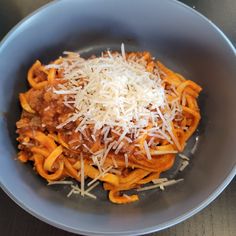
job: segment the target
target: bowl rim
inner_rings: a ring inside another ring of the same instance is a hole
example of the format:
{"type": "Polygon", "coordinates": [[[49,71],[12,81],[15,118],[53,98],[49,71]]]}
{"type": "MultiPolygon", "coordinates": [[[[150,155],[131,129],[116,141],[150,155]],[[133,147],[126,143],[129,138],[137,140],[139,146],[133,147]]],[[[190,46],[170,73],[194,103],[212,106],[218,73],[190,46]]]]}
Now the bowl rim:
{"type": "MultiPolygon", "coordinates": [[[[78,234],[89,235],[136,235],[152,233],[168,228],[180,223],[194,215],[200,211],[207,206],[217,198],[229,184],[236,175],[236,163],[230,172],[226,174],[226,176],[224,180],[207,198],[190,210],[176,218],[170,220],[160,224],[145,228],[141,230],[133,230],[117,232],[99,232],[87,230],[81,230],[58,222],[42,214],[38,214],[35,210],[31,208],[24,202],[17,199],[11,191],[10,192],[1,180],[0,182],[0,186],[3,191],[19,206],[24,210],[33,216],[42,221],[53,226],[66,231],[78,234]]],[[[0,54],[8,44],[8,41],[16,34],[21,30],[21,26],[25,24],[33,17],[42,11],[65,0],[54,0],[46,4],[45,4],[28,15],[21,20],[4,36],[0,42],[0,54]]],[[[209,19],[201,13],[189,6],[184,3],[177,0],[166,0],[172,3],[180,6],[190,11],[202,19],[214,29],[223,39],[236,56],[236,49],[232,43],[229,39],[218,26],[217,26],[209,19]]],[[[82,1],[87,1],[85,0],[79,0],[82,1]]]]}

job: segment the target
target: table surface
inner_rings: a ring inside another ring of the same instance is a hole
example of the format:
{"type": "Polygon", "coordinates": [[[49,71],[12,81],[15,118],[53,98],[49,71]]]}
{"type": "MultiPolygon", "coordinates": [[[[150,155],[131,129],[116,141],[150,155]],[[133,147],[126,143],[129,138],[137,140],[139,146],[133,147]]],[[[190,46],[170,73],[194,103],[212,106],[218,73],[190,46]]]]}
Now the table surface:
{"type": "MultiPolygon", "coordinates": [[[[202,211],[189,219],[177,225],[157,233],[150,234],[153,236],[170,236],[174,235],[179,236],[235,236],[236,228],[236,178],[231,183],[218,198],[202,211]]],[[[0,235],[5,236],[13,236],[17,235],[24,236],[45,236],[49,235],[54,236],[73,236],[74,234],[69,233],[51,226],[35,218],[23,210],[18,206],[0,189],[0,235]]],[[[235,45],[236,43],[236,0],[181,0],[185,3],[194,8],[206,16],[212,21],[217,24],[235,45]]],[[[0,0],[0,39],[19,21],[34,10],[46,3],[51,1],[47,0],[0,0]]]]}

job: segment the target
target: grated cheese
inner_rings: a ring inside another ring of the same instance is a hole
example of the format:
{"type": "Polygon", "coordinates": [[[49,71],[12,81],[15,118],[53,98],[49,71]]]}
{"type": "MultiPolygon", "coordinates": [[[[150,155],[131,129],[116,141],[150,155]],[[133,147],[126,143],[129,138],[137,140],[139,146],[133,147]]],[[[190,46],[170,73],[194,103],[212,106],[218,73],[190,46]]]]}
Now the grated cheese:
{"type": "Polygon", "coordinates": [[[84,168],[84,162],[82,152],[80,156],[81,166],[80,172],[81,180],[81,195],[84,196],[84,187],[85,183],[83,182],[85,182],[84,177],[85,177],[84,168]]]}
{"type": "Polygon", "coordinates": [[[44,108],[44,111],[48,111],[50,108],[50,106],[46,106],[48,107],[44,108]]]}
{"type": "MultiPolygon", "coordinates": [[[[71,185],[72,189],[68,194],[67,197],[69,197],[73,194],[80,194],[82,197],[81,190],[77,185],[71,185]]],[[[91,198],[96,199],[97,197],[93,194],[86,192],[84,192],[84,196],[85,195],[91,198]]]]}
{"type": "Polygon", "coordinates": [[[181,171],[181,172],[189,165],[189,161],[185,160],[183,162],[182,160],[181,167],[180,166],[179,171],[181,171]]]}
{"type": "Polygon", "coordinates": [[[26,142],[23,142],[20,144],[31,147],[36,146],[34,144],[26,142]]]}
{"type": "Polygon", "coordinates": [[[123,194],[123,196],[129,200],[131,200],[131,197],[126,194],[123,194]]]}
{"type": "Polygon", "coordinates": [[[148,145],[145,139],[144,144],[144,149],[146,153],[148,161],[149,160],[151,160],[152,159],[148,145]]]}
{"type": "MultiPolygon", "coordinates": [[[[123,42],[121,45],[121,53],[112,54],[109,50],[100,57],[87,59],[81,58],[79,54],[74,52],[63,52],[68,56],[61,59],[62,63],[58,65],[50,64],[46,67],[53,68],[62,69],[64,83],[58,85],[53,88],[53,93],[63,95],[64,99],[64,105],[74,110],[67,119],[55,128],[60,129],[71,122],[79,123],[74,132],[79,132],[90,142],[96,142],[95,132],[100,130],[105,144],[105,148],[101,159],[93,158],[94,164],[98,166],[100,171],[110,150],[114,150],[117,155],[124,145],[123,139],[130,143],[134,142],[138,139],[140,134],[145,133],[151,137],[149,142],[144,141],[144,148],[147,157],[150,161],[153,155],[162,155],[161,151],[151,152],[149,148],[154,142],[156,138],[166,139],[170,143],[175,145],[180,151],[180,146],[172,131],[171,122],[182,113],[182,108],[179,104],[179,97],[169,102],[167,101],[166,94],[177,93],[176,89],[173,85],[170,91],[165,89],[162,84],[160,74],[165,75],[159,68],[155,68],[155,73],[151,73],[146,70],[146,63],[142,61],[135,61],[135,58],[131,59],[127,59],[123,42]],[[91,135],[87,138],[86,128],[92,125],[94,130],[91,135]],[[120,136],[115,140],[109,136],[110,131],[120,136]],[[154,127],[147,130],[150,121],[154,127]],[[165,115],[161,112],[165,109],[165,115]]],[[[86,149],[92,153],[87,146],[83,144],[86,149]]],[[[171,151],[170,153],[176,153],[177,151],[171,151]]]]}
{"type": "Polygon", "coordinates": [[[158,155],[171,154],[175,154],[178,152],[175,150],[153,150],[155,151],[151,150],[151,153],[150,151],[151,155],[158,155]]]}
{"type": "Polygon", "coordinates": [[[83,148],[84,146],[86,150],[87,149],[92,155],[93,153],[90,149],[86,144],[82,144],[83,146],[83,148]]]}
{"type": "Polygon", "coordinates": [[[123,173],[119,170],[115,169],[112,169],[108,172],[113,173],[117,175],[121,175],[123,173]]]}
{"type": "Polygon", "coordinates": [[[94,142],[96,142],[96,138],[95,135],[92,134],[91,136],[94,142]]]}
{"type": "Polygon", "coordinates": [[[85,195],[89,193],[91,191],[100,184],[98,183],[100,182],[96,182],[87,189],[86,190],[84,193],[85,195]]]}
{"type": "Polygon", "coordinates": [[[118,140],[118,143],[122,141],[127,133],[128,133],[128,130],[126,128],[124,131],[120,136],[118,140]]]}
{"type": "Polygon", "coordinates": [[[110,143],[105,151],[105,152],[100,164],[101,164],[101,167],[103,165],[110,150],[111,150],[115,143],[115,141],[111,143],[110,143]]]}
{"type": "Polygon", "coordinates": [[[128,168],[128,154],[126,152],[124,155],[125,163],[125,167],[128,168]]]}
{"type": "Polygon", "coordinates": [[[180,153],[178,154],[181,159],[189,161],[190,159],[185,155],[180,153]]]}
{"type": "Polygon", "coordinates": [[[191,154],[194,154],[196,152],[199,142],[199,136],[197,136],[195,140],[195,142],[193,148],[191,150],[191,154]]]}
{"type": "Polygon", "coordinates": [[[118,165],[114,157],[112,155],[112,161],[115,168],[118,168],[118,165]]]}
{"type": "Polygon", "coordinates": [[[50,181],[50,183],[49,181],[47,185],[70,185],[74,183],[71,181],[50,181]]]}
{"type": "Polygon", "coordinates": [[[169,180],[166,178],[158,178],[151,181],[155,184],[159,184],[167,181],[169,180]]]}
{"type": "MultiPolygon", "coordinates": [[[[77,56],[64,59],[60,65],[64,70],[64,79],[67,80],[63,89],[54,89],[54,93],[68,95],[73,103],[75,110],[75,114],[86,119],[85,124],[93,122],[97,130],[106,125],[111,127],[118,126],[129,131],[134,124],[133,117],[140,126],[145,127],[150,117],[151,111],[147,108],[151,104],[152,108],[158,107],[162,105],[164,100],[164,89],[161,85],[161,81],[153,74],[147,72],[145,66],[133,61],[125,61],[125,54],[123,43],[121,47],[122,54],[115,55],[111,57],[102,57],[85,60],[77,56]],[[80,82],[86,78],[86,82],[80,87],[76,85],[80,82]]],[[[57,128],[63,127],[66,123],[61,125],[57,128]]]]}
{"type": "Polygon", "coordinates": [[[67,197],[70,197],[74,192],[74,190],[73,187],[67,195],[67,197]]]}
{"type": "Polygon", "coordinates": [[[161,183],[159,187],[163,192],[165,189],[163,185],[161,183]]]}
{"type": "Polygon", "coordinates": [[[124,137],[124,139],[128,141],[130,143],[132,143],[132,139],[128,137],[124,137]]]}
{"type": "Polygon", "coordinates": [[[155,139],[155,137],[153,137],[149,140],[148,145],[150,147],[152,145],[155,139]]]}
{"type": "Polygon", "coordinates": [[[166,187],[166,186],[170,186],[183,181],[185,179],[180,179],[176,180],[170,180],[166,182],[162,183],[162,185],[166,187]]]}
{"type": "Polygon", "coordinates": [[[122,43],[121,46],[121,53],[124,60],[126,60],[125,49],[124,43],[122,43]]]}
{"type": "Polygon", "coordinates": [[[93,161],[93,164],[98,167],[99,172],[102,173],[102,169],[100,163],[98,159],[99,155],[95,156],[97,155],[92,155],[91,157],[93,161]]]}
{"type": "Polygon", "coordinates": [[[108,126],[107,129],[104,134],[104,142],[107,142],[109,131],[110,133],[110,128],[108,126]]]}
{"type": "Polygon", "coordinates": [[[118,146],[115,151],[116,156],[117,155],[124,145],[124,142],[121,142],[118,146]]]}
{"type": "Polygon", "coordinates": [[[171,180],[167,181],[157,184],[141,188],[137,189],[137,191],[144,191],[153,189],[157,188],[161,188],[159,189],[164,190],[164,186],[165,187],[178,183],[183,181],[185,179],[180,179],[176,180],[171,180]]]}
{"type": "Polygon", "coordinates": [[[95,178],[88,183],[87,186],[90,186],[91,185],[98,180],[100,180],[98,179],[102,177],[114,167],[112,166],[110,166],[110,167],[105,170],[105,171],[101,173],[95,178]]]}

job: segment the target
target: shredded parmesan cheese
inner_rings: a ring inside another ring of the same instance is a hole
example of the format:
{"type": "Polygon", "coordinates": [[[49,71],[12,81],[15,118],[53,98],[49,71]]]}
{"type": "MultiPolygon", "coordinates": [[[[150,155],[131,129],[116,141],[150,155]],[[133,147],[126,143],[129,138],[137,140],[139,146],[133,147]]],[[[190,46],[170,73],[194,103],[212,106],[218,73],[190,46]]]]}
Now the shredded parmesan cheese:
{"type": "Polygon", "coordinates": [[[191,150],[191,154],[194,154],[196,152],[198,144],[199,144],[199,136],[197,136],[195,140],[195,142],[193,148],[191,150]]]}
{"type": "Polygon", "coordinates": [[[85,185],[84,180],[85,175],[84,170],[84,162],[82,154],[82,152],[80,157],[81,165],[81,169],[80,173],[81,177],[81,195],[84,196],[84,183],[85,185]]]}
{"type": "Polygon", "coordinates": [[[158,188],[162,189],[163,191],[164,187],[165,187],[178,183],[183,181],[183,179],[179,179],[177,180],[171,180],[167,181],[157,184],[141,188],[137,189],[137,191],[144,191],[153,189],[158,188]]]}
{"type": "Polygon", "coordinates": [[[126,60],[125,49],[124,43],[122,43],[121,46],[121,53],[124,60],[126,60]]]}
{"type": "Polygon", "coordinates": [[[112,169],[108,172],[113,173],[117,175],[121,175],[122,172],[120,170],[114,169],[112,169]]]}
{"type": "Polygon", "coordinates": [[[113,168],[113,166],[110,166],[110,167],[105,170],[105,171],[101,173],[95,178],[86,185],[89,186],[93,184],[95,182],[100,178],[103,176],[113,168]]]}
{"type": "Polygon", "coordinates": [[[163,185],[161,183],[159,187],[163,192],[165,189],[163,185]]]}
{"type": "Polygon", "coordinates": [[[95,124],[95,130],[105,126],[112,127],[116,126],[120,127],[128,133],[130,132],[135,123],[140,127],[146,127],[152,112],[149,108],[149,106],[153,109],[163,105],[164,101],[164,89],[161,85],[160,79],[155,75],[146,70],[145,65],[132,61],[126,61],[124,46],[122,43],[121,50],[121,54],[105,57],[94,58],[86,60],[78,56],[73,54],[68,58],[64,59],[60,66],[64,71],[64,78],[67,82],[62,89],[54,89],[54,93],[63,94],[70,98],[75,109],[75,113],[65,122],[56,128],[61,128],[68,123],[73,121],[81,117],[83,118],[83,124],[95,124]],[[78,83],[84,85],[82,86],[77,86],[78,83]]]}
{"type": "Polygon", "coordinates": [[[152,180],[152,181],[154,184],[158,184],[168,181],[168,179],[166,178],[160,178],[156,179],[152,180]]]}
{"type": "Polygon", "coordinates": [[[179,167],[179,171],[183,172],[182,171],[189,165],[189,162],[186,160],[185,159],[182,163],[180,169],[179,167]]]}
{"type": "Polygon", "coordinates": [[[180,153],[178,154],[181,159],[189,161],[190,159],[185,155],[180,153]]]}
{"type": "Polygon", "coordinates": [[[109,152],[111,150],[115,143],[115,140],[114,142],[110,143],[107,148],[101,161],[101,165],[103,165],[103,163],[104,163],[109,152]]]}
{"type": "MultiPolygon", "coordinates": [[[[111,149],[115,150],[115,154],[119,153],[126,142],[130,143],[135,142],[139,135],[145,133],[151,137],[149,142],[144,141],[144,149],[147,157],[150,161],[153,155],[161,155],[166,153],[157,151],[153,153],[148,148],[154,144],[155,138],[161,139],[165,139],[170,143],[175,145],[179,151],[181,148],[179,143],[172,131],[171,123],[176,118],[181,117],[182,108],[177,98],[168,103],[166,95],[170,94],[177,93],[176,89],[173,85],[171,91],[163,87],[160,75],[164,73],[158,68],[155,68],[155,73],[150,73],[146,68],[146,62],[140,62],[126,56],[124,43],[121,44],[121,53],[112,53],[108,50],[99,57],[87,59],[81,58],[79,54],[74,52],[64,52],[68,56],[61,59],[61,63],[57,65],[51,64],[47,65],[47,68],[54,68],[61,69],[62,73],[63,84],[56,85],[53,89],[53,93],[63,95],[65,105],[73,110],[68,118],[55,128],[60,129],[71,122],[76,122],[77,126],[74,132],[79,132],[90,142],[96,142],[96,131],[100,130],[103,136],[103,140],[106,145],[103,157],[100,161],[100,167],[105,161],[106,157],[111,149]],[[85,131],[88,126],[93,127],[93,131],[88,138],[85,131]],[[116,141],[109,135],[112,132],[118,135],[116,141]],[[153,128],[147,129],[151,121],[153,128]]],[[[82,145],[91,153],[92,153],[86,144],[82,145]]],[[[73,147],[75,150],[81,146],[73,147]]],[[[177,153],[173,151],[167,153],[177,153]]],[[[95,164],[97,165],[97,159],[95,164]]]]}
{"type": "Polygon", "coordinates": [[[151,160],[152,159],[148,145],[145,139],[144,144],[144,148],[148,159],[151,160]]]}
{"type": "Polygon", "coordinates": [[[125,167],[128,168],[128,154],[126,153],[124,154],[125,162],[125,167]]]}
{"type": "Polygon", "coordinates": [[[118,167],[117,163],[114,157],[112,155],[112,161],[115,168],[119,168],[118,167]]]}
{"type": "Polygon", "coordinates": [[[70,197],[74,192],[74,190],[73,187],[67,195],[67,197],[70,197]]]}
{"type": "Polygon", "coordinates": [[[70,185],[74,183],[71,181],[50,181],[50,183],[49,181],[47,185],[70,185]]]}
{"type": "Polygon", "coordinates": [[[95,182],[94,184],[87,189],[86,190],[84,193],[85,195],[89,193],[91,191],[100,184],[98,183],[100,182],[95,182]]]}
{"type": "MultiPolygon", "coordinates": [[[[67,196],[68,197],[69,197],[73,194],[80,194],[82,197],[81,190],[77,185],[75,186],[76,185],[71,185],[72,189],[67,196]]],[[[97,197],[93,194],[86,192],[84,192],[84,196],[85,195],[91,198],[96,199],[97,197]]]]}
{"type": "Polygon", "coordinates": [[[118,154],[121,149],[124,145],[124,143],[122,141],[118,146],[115,152],[115,154],[118,154]]]}
{"type": "Polygon", "coordinates": [[[178,152],[175,150],[154,150],[156,151],[151,151],[151,155],[160,155],[171,154],[175,154],[178,152]]]}
{"type": "Polygon", "coordinates": [[[128,194],[123,194],[123,196],[127,198],[129,201],[131,199],[130,196],[126,195],[128,194]]]}

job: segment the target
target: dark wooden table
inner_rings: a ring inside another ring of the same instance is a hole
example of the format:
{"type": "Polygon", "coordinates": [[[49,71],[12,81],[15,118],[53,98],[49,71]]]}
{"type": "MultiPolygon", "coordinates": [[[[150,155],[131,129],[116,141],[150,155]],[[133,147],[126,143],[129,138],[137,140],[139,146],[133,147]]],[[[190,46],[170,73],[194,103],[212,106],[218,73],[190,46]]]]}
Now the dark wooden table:
{"type": "MultiPolygon", "coordinates": [[[[151,235],[160,236],[236,236],[236,178],[231,183],[217,199],[206,208],[199,213],[187,220],[175,226],[151,235]]],[[[70,236],[75,235],[53,227],[40,221],[24,211],[18,206],[0,189],[0,236],[48,236],[70,236]]],[[[185,3],[194,8],[202,13],[219,26],[236,46],[236,0],[181,0],[185,3]]],[[[50,0],[0,0],[0,39],[20,20],[31,12],[49,1],[50,0]]]]}

